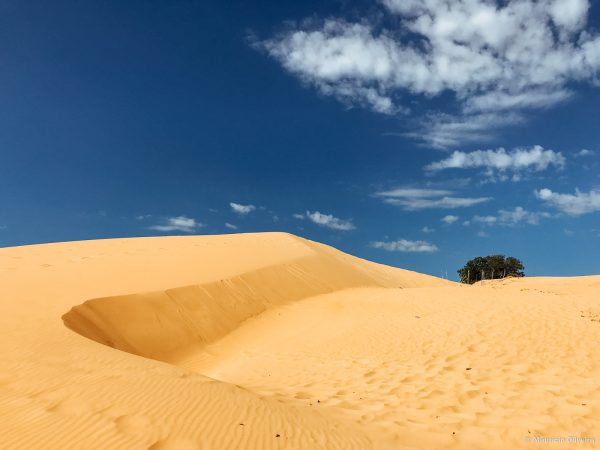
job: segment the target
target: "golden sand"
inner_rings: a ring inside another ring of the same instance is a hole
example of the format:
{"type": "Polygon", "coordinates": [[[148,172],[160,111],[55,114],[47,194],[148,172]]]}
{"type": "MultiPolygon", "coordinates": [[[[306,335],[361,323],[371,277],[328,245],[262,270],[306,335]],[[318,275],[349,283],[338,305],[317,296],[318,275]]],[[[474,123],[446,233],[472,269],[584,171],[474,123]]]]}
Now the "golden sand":
{"type": "Polygon", "coordinates": [[[539,439],[564,438],[566,442],[543,445],[555,448],[596,448],[592,439],[600,440],[600,277],[510,279],[467,286],[358,259],[326,246],[283,233],[120,239],[25,246],[0,250],[0,358],[0,448],[310,449],[441,449],[486,449],[541,448],[539,439]]]}

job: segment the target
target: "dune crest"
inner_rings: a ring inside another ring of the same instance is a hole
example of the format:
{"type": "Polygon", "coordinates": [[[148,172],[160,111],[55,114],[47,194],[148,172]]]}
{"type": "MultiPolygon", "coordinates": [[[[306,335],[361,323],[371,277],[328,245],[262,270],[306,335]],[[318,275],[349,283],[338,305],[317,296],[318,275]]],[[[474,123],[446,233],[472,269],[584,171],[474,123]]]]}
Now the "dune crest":
{"type": "Polygon", "coordinates": [[[289,254],[287,259],[277,264],[252,270],[221,280],[158,291],[88,300],[81,305],[76,306],[63,316],[65,325],[82,335],[109,346],[142,356],[167,361],[222,338],[246,320],[272,308],[318,295],[359,287],[422,287],[448,285],[452,283],[437,278],[377,264],[350,256],[326,246],[288,235],[282,234],[274,245],[281,256],[289,254]],[[305,252],[299,252],[295,246],[299,243],[305,246],[305,252]]]}

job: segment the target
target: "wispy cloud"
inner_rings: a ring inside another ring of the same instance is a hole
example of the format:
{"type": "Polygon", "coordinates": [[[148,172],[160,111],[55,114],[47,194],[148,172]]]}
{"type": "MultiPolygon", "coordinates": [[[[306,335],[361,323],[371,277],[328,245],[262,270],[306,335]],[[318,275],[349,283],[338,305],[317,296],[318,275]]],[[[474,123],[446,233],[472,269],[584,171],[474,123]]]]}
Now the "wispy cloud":
{"type": "Polygon", "coordinates": [[[467,207],[490,201],[492,197],[459,197],[455,196],[453,191],[441,189],[425,189],[406,187],[402,187],[388,191],[376,192],[376,196],[382,198],[384,202],[393,205],[399,206],[406,210],[437,209],[451,209],[467,207]]]}
{"type": "Polygon", "coordinates": [[[425,226],[420,230],[424,233],[431,233],[435,232],[435,229],[431,228],[427,226],[425,226]]]}
{"type": "Polygon", "coordinates": [[[541,221],[539,220],[552,217],[552,215],[546,212],[534,212],[528,211],[521,207],[518,206],[511,210],[504,210],[502,209],[498,211],[497,215],[489,215],[483,216],[475,215],[472,219],[473,222],[487,225],[505,225],[509,226],[521,223],[526,223],[530,225],[537,225],[541,221]]]}
{"type": "Polygon", "coordinates": [[[536,197],[546,203],[552,206],[560,211],[573,216],[577,216],[600,211],[600,189],[593,189],[588,192],[582,192],[576,189],[574,194],[568,194],[556,193],[546,187],[535,192],[536,197]]]}
{"type": "Polygon", "coordinates": [[[498,113],[494,112],[468,114],[467,113],[457,114],[433,113],[418,119],[414,125],[415,131],[401,133],[405,136],[418,141],[423,145],[437,149],[446,149],[467,143],[476,142],[484,142],[493,139],[497,130],[524,122],[525,118],[521,113],[515,112],[498,113]]]}
{"type": "Polygon", "coordinates": [[[149,229],[162,232],[178,231],[186,233],[192,233],[205,226],[194,219],[185,216],[169,217],[161,224],[150,226],[147,228],[149,229]]]}
{"type": "Polygon", "coordinates": [[[256,210],[256,206],[255,206],[251,204],[245,205],[233,202],[230,202],[229,204],[232,210],[236,213],[242,215],[246,215],[256,210]]]}
{"type": "Polygon", "coordinates": [[[537,225],[541,219],[546,219],[552,217],[552,215],[546,212],[536,212],[528,211],[521,207],[517,206],[512,210],[498,210],[498,216],[500,223],[505,224],[517,224],[523,222],[532,225],[537,225]]]}
{"type": "Polygon", "coordinates": [[[583,149],[581,150],[574,155],[577,157],[586,157],[593,156],[597,153],[595,151],[587,149],[583,149]]]}
{"type": "Polygon", "coordinates": [[[409,94],[428,99],[449,91],[454,93],[459,113],[453,116],[438,116],[438,121],[423,120],[421,129],[412,136],[436,147],[450,147],[469,140],[485,138],[490,129],[522,121],[527,110],[552,107],[572,97],[572,82],[596,82],[600,71],[600,35],[586,25],[590,6],[588,0],[519,0],[497,1],[482,0],[462,1],[436,0],[382,0],[384,11],[393,18],[386,23],[396,24],[394,28],[387,28],[367,19],[355,24],[340,18],[306,21],[264,41],[255,40],[253,44],[280,62],[284,68],[324,94],[332,96],[347,104],[364,106],[380,113],[393,114],[406,112],[407,103],[402,101],[409,94]]]}
{"type": "Polygon", "coordinates": [[[393,252],[401,252],[430,253],[438,251],[438,247],[435,245],[426,241],[418,240],[414,241],[403,239],[393,241],[376,241],[371,243],[371,247],[393,252]]]}
{"type": "Polygon", "coordinates": [[[317,211],[313,212],[307,211],[305,217],[317,225],[340,231],[347,231],[352,230],[356,228],[353,223],[349,220],[344,220],[333,216],[329,214],[323,214],[317,211]]]}
{"type": "Polygon", "coordinates": [[[377,196],[389,198],[427,198],[444,196],[448,195],[452,193],[452,191],[444,189],[419,188],[405,187],[400,187],[387,191],[383,191],[376,193],[377,196]]]}
{"type": "MultiPolygon", "coordinates": [[[[494,176],[497,172],[501,174],[511,172],[518,175],[512,177],[513,181],[518,181],[520,173],[528,170],[537,172],[546,170],[551,166],[563,168],[565,164],[565,159],[562,153],[544,149],[542,146],[536,145],[530,148],[518,148],[508,152],[504,148],[473,151],[469,152],[455,151],[447,158],[431,163],[424,168],[433,172],[451,169],[470,169],[474,168],[485,169],[486,176],[494,176]]],[[[509,178],[505,176],[500,178],[502,181],[509,178]]]]}
{"type": "Polygon", "coordinates": [[[227,222],[225,223],[225,227],[233,230],[237,230],[239,228],[235,225],[227,222]]]}

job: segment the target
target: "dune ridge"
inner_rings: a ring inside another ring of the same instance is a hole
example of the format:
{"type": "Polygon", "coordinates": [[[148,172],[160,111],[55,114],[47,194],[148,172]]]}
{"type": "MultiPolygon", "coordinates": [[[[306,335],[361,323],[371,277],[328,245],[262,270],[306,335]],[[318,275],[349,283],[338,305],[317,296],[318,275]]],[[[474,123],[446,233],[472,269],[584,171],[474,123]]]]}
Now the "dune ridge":
{"type": "Polygon", "coordinates": [[[350,256],[329,247],[296,237],[290,237],[306,246],[308,254],[294,257],[289,261],[249,271],[236,276],[211,282],[158,291],[87,300],[81,305],[76,306],[63,316],[65,325],[82,335],[109,346],[142,356],[165,361],[170,361],[187,352],[199,350],[202,346],[220,339],[247,319],[260,314],[271,308],[322,294],[360,287],[417,287],[450,285],[448,281],[400,269],[394,269],[350,256]]]}

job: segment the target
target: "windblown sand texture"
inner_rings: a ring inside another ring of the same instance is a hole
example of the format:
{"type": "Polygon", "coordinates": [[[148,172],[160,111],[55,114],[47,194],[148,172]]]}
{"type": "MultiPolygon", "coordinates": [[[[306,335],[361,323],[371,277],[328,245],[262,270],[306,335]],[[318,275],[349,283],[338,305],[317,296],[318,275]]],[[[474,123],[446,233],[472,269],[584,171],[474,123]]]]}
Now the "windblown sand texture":
{"type": "MultiPolygon", "coordinates": [[[[33,449],[151,448],[156,449],[486,449],[543,448],[525,438],[537,436],[579,436],[600,438],[600,277],[510,279],[467,286],[354,258],[327,246],[280,232],[213,236],[142,238],[60,243],[0,249],[0,416],[0,448],[33,449]]],[[[554,448],[595,448],[593,443],[549,444],[554,448]]]]}

